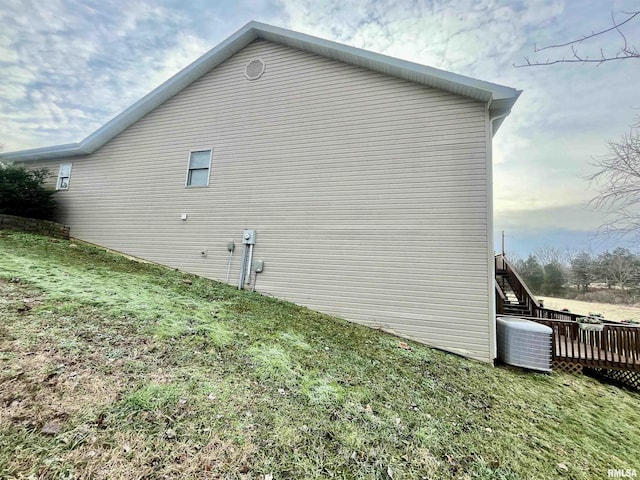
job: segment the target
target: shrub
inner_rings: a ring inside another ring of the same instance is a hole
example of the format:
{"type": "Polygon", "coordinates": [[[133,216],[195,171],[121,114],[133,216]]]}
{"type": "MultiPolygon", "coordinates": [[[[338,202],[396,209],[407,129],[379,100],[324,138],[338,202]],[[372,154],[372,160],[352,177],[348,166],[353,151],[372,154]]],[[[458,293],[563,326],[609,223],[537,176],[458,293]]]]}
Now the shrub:
{"type": "Polygon", "coordinates": [[[633,303],[633,298],[628,293],[617,290],[602,289],[604,290],[596,290],[589,292],[577,294],[574,298],[580,301],[614,304],[628,304],[633,303]]]}
{"type": "Polygon", "coordinates": [[[602,318],[597,316],[593,316],[590,315],[588,316],[576,318],[578,323],[587,324],[602,324],[602,318]]]}
{"type": "Polygon", "coordinates": [[[56,192],[44,185],[51,173],[46,169],[37,169],[31,170],[21,166],[0,164],[0,214],[6,214],[39,219],[51,220],[54,214],[56,205],[54,196],[56,192]]]}

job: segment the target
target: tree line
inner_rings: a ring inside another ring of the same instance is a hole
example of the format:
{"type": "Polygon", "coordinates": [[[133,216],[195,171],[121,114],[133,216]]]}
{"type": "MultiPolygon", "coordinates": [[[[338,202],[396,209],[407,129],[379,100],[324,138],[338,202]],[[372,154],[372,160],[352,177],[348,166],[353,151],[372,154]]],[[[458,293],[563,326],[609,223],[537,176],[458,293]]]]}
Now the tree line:
{"type": "Polygon", "coordinates": [[[552,247],[544,247],[533,252],[525,259],[506,255],[534,294],[559,297],[606,301],[617,303],[634,302],[640,300],[640,255],[622,247],[596,254],[586,251],[563,250],[552,247]]]}

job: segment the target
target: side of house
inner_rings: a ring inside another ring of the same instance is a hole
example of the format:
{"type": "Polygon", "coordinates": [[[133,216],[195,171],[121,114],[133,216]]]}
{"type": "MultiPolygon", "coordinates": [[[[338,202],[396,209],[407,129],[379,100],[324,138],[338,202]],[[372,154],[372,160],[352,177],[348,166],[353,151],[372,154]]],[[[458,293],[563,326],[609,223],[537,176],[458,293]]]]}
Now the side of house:
{"type": "Polygon", "coordinates": [[[265,269],[256,278],[255,290],[373,327],[377,327],[486,362],[494,358],[493,262],[491,186],[491,122],[487,103],[258,38],[88,155],[30,161],[26,163],[50,168],[59,179],[62,222],[71,226],[74,237],[210,278],[227,281],[230,241],[236,242],[228,283],[238,284],[243,229],[256,229],[254,260],[263,260],[265,269]],[[264,70],[258,79],[248,80],[246,67],[259,59],[264,70]]]}

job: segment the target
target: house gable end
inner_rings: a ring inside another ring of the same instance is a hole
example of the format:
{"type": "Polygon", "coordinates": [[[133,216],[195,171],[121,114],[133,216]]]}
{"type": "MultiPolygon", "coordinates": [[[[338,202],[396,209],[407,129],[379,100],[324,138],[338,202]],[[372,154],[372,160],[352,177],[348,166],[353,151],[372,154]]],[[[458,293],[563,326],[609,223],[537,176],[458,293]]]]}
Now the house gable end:
{"type": "Polygon", "coordinates": [[[121,113],[102,127],[77,144],[69,144],[7,153],[0,156],[15,161],[41,160],[77,156],[92,153],[136,122],[210,71],[257,39],[262,39],[346,63],[472,98],[488,103],[489,107],[496,115],[508,112],[520,93],[514,89],[424,66],[287,30],[256,22],[251,22],[121,113]]]}

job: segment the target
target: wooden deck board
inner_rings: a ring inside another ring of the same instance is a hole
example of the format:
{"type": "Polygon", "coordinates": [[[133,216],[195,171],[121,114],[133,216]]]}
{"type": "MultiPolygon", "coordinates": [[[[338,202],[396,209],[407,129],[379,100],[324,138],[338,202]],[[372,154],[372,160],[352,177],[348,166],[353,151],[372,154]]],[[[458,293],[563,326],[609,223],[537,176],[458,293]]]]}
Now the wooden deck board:
{"type": "Polygon", "coordinates": [[[616,367],[624,365],[627,369],[640,370],[640,358],[632,352],[626,355],[622,355],[616,351],[610,349],[600,348],[596,346],[596,342],[586,342],[579,339],[574,339],[568,338],[564,335],[558,335],[555,339],[555,357],[559,359],[570,360],[582,363],[586,365],[616,367]]]}

